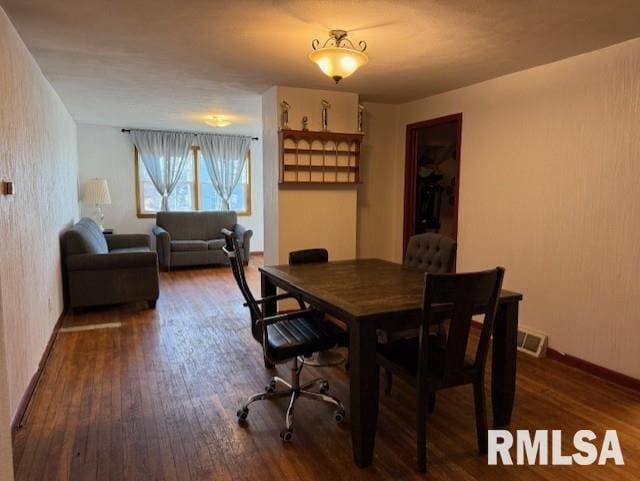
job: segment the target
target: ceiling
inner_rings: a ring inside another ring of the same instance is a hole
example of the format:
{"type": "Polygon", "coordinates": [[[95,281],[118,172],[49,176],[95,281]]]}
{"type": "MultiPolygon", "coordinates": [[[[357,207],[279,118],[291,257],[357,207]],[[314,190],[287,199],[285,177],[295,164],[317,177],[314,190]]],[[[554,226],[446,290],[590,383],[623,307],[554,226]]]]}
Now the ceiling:
{"type": "Polygon", "coordinates": [[[361,1],[177,0],[0,0],[2,5],[42,69],[78,122],[134,127],[216,130],[201,122],[206,114],[228,114],[235,123],[223,131],[257,133],[260,129],[260,94],[273,85],[343,90],[360,93],[364,100],[394,103],[409,101],[574,55],[640,36],[640,0],[427,0],[421,1],[383,0],[361,1]],[[306,58],[313,38],[325,39],[330,28],[347,29],[354,41],[366,40],[370,63],[337,86],[306,58]]]}

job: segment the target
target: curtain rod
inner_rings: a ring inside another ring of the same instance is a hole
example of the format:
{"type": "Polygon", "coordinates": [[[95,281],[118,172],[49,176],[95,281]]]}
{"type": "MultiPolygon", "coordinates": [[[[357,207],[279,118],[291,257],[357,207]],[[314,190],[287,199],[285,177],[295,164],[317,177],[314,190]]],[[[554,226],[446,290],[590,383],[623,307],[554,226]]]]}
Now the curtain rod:
{"type": "MultiPolygon", "coordinates": [[[[121,132],[126,133],[130,133],[131,131],[131,129],[126,129],[122,128],[121,131],[121,132]]],[[[182,133],[188,133],[192,134],[196,136],[198,135],[198,133],[186,132],[179,132],[182,133]]],[[[258,138],[260,137],[251,137],[251,139],[255,141],[260,139],[258,138]]]]}

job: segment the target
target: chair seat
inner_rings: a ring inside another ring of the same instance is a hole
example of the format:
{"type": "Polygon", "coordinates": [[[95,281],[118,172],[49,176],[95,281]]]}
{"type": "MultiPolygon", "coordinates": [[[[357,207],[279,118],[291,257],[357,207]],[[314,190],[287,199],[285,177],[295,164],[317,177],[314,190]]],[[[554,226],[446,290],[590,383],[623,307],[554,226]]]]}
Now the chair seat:
{"type": "Polygon", "coordinates": [[[170,244],[171,246],[171,251],[178,252],[183,252],[204,251],[208,250],[207,242],[200,240],[172,240],[170,244]]]}
{"type": "Polygon", "coordinates": [[[268,326],[268,340],[267,347],[269,357],[278,362],[293,358],[297,356],[309,356],[315,352],[330,349],[335,346],[337,341],[335,332],[325,323],[322,313],[315,316],[305,316],[276,323],[268,326]]]}
{"type": "Polygon", "coordinates": [[[147,252],[151,252],[151,249],[147,247],[129,247],[127,248],[120,248],[112,249],[108,252],[111,253],[130,253],[147,252]]]}
{"type": "MultiPolygon", "coordinates": [[[[389,369],[410,384],[415,385],[417,378],[419,347],[419,338],[412,338],[397,341],[390,344],[378,344],[378,362],[383,366],[389,369]]],[[[441,340],[438,335],[431,334],[428,336],[429,370],[428,377],[441,378],[444,373],[446,354],[445,348],[441,345],[441,340]]],[[[465,368],[473,369],[473,360],[467,356],[465,359],[465,368]]]]}
{"type": "Polygon", "coordinates": [[[382,344],[388,344],[407,339],[417,338],[419,336],[420,328],[412,328],[410,329],[396,330],[378,329],[377,332],[378,342],[382,344]]]}

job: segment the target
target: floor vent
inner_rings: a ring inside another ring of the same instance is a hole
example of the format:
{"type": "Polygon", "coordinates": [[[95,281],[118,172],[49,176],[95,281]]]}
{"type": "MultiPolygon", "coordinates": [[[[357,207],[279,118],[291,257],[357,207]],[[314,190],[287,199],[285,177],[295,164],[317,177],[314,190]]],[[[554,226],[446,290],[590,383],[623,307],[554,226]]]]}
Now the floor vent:
{"type": "Polygon", "coordinates": [[[517,341],[517,347],[519,351],[523,352],[536,357],[544,357],[546,353],[547,341],[547,335],[541,333],[522,326],[520,326],[518,330],[517,341]]]}

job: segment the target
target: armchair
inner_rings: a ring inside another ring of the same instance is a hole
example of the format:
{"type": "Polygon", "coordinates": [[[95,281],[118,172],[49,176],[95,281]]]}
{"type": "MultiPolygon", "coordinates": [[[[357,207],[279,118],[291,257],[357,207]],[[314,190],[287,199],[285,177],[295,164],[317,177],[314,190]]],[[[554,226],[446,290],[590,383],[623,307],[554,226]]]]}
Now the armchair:
{"type": "Polygon", "coordinates": [[[64,260],[63,267],[66,283],[69,306],[73,308],[147,300],[149,307],[154,308],[159,294],[157,254],[150,249],[150,236],[141,234],[104,236],[98,225],[92,219],[84,218],[63,234],[62,243],[64,260]]]}

